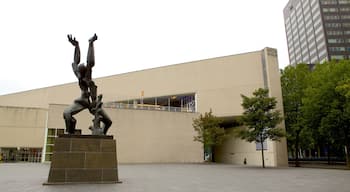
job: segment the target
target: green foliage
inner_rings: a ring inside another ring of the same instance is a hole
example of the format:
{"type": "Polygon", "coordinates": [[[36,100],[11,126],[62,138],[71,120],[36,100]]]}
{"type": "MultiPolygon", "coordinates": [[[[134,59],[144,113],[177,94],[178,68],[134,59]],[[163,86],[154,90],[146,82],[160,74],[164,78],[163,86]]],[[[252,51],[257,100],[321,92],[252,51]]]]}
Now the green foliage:
{"type": "Polygon", "coordinates": [[[268,97],[268,90],[260,88],[253,93],[254,97],[248,97],[241,94],[243,101],[242,105],[244,109],[242,120],[244,124],[247,128],[239,129],[237,133],[239,137],[250,142],[256,141],[257,142],[263,142],[268,138],[272,140],[278,140],[285,135],[282,129],[276,128],[277,124],[281,123],[280,111],[274,110],[277,102],[275,98],[268,97]]]}
{"type": "Polygon", "coordinates": [[[311,135],[310,129],[307,128],[307,126],[303,110],[303,105],[302,101],[305,96],[305,91],[308,85],[310,77],[311,72],[307,64],[298,64],[296,67],[292,66],[287,67],[281,71],[281,81],[283,101],[285,123],[287,134],[288,147],[290,151],[294,151],[296,159],[296,166],[298,166],[298,152],[301,146],[305,148],[310,148],[313,142],[311,135]]]}
{"type": "MultiPolygon", "coordinates": [[[[340,61],[333,61],[315,66],[315,70],[311,75],[310,83],[305,92],[305,96],[303,100],[303,105],[308,126],[311,127],[314,133],[314,137],[321,142],[331,145],[342,145],[350,149],[350,108],[349,104],[350,88],[350,61],[346,60],[340,61]]],[[[350,159],[348,156],[348,166],[350,166],[350,159]]]]}
{"type": "Polygon", "coordinates": [[[220,127],[220,123],[222,122],[219,118],[213,115],[211,109],[210,112],[205,112],[205,115],[201,114],[198,118],[193,120],[193,126],[195,130],[198,134],[197,136],[194,136],[194,141],[202,142],[205,149],[210,148],[214,146],[219,145],[225,140],[228,135],[225,130],[225,129],[220,127]]]}
{"type": "MultiPolygon", "coordinates": [[[[253,93],[253,97],[248,97],[241,94],[243,101],[242,105],[244,109],[242,120],[246,128],[237,129],[236,136],[249,142],[253,142],[253,141],[261,143],[261,146],[266,139],[270,139],[276,141],[280,140],[280,138],[285,136],[284,130],[275,127],[283,120],[280,116],[280,111],[275,110],[277,102],[275,98],[268,96],[268,90],[260,88],[253,93]]],[[[265,167],[264,158],[264,150],[261,150],[262,154],[262,166],[265,167]]]]}

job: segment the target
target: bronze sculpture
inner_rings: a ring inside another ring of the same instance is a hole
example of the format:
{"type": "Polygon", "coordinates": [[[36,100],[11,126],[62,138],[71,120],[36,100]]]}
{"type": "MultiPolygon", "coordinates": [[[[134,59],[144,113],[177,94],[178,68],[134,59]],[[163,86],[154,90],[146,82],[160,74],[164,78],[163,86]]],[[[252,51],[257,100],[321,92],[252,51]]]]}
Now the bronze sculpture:
{"type": "Polygon", "coordinates": [[[106,135],[107,132],[112,123],[112,122],[108,116],[105,112],[102,107],[102,95],[99,95],[97,101],[97,87],[91,77],[92,69],[95,64],[94,49],[94,43],[97,39],[97,35],[95,33],[92,38],[89,39],[89,45],[87,59],[87,64],[81,63],[80,65],[80,50],[79,43],[72,35],[68,35],[68,39],[71,44],[75,47],[74,56],[74,60],[72,64],[73,71],[78,80],[81,91],[81,96],[75,100],[73,104],[64,110],[63,116],[64,116],[66,127],[66,132],[70,134],[74,134],[76,123],[76,119],[72,116],[85,109],[89,109],[90,113],[94,116],[93,124],[90,128],[93,134],[98,135],[106,135]],[[103,125],[101,128],[101,121],[103,125]]]}

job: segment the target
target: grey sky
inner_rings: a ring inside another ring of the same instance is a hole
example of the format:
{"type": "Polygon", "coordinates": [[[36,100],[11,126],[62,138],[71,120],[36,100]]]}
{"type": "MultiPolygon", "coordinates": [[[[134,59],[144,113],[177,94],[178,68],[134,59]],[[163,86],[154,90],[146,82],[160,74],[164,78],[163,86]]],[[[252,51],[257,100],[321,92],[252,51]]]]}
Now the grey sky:
{"type": "Polygon", "coordinates": [[[289,0],[247,0],[243,1],[225,0],[178,0],[174,1],[160,0],[141,0],[115,1],[67,0],[53,1],[45,0],[13,0],[0,2],[1,37],[0,50],[1,61],[0,80],[0,94],[4,94],[76,81],[71,68],[74,49],[68,42],[66,35],[73,34],[80,42],[82,54],[81,61],[85,62],[89,38],[96,32],[99,38],[95,45],[96,65],[93,72],[93,77],[99,77],[156,67],[216,57],[260,50],[266,47],[278,48],[280,68],[284,68],[288,63],[287,47],[284,28],[283,9],[289,0]]]}

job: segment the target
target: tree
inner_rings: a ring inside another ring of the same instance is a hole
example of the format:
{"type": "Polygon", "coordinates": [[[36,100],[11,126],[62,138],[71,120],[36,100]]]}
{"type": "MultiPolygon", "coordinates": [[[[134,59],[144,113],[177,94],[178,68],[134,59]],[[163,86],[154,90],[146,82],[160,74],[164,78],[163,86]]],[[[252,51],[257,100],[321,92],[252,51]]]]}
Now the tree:
{"type": "Polygon", "coordinates": [[[305,116],[310,127],[313,127],[315,133],[319,134],[320,143],[325,143],[329,146],[339,147],[341,145],[346,147],[347,151],[347,164],[350,168],[350,105],[349,93],[350,73],[350,60],[342,60],[340,61],[333,61],[318,65],[316,67],[311,76],[310,83],[305,93],[304,104],[305,116]]]}
{"type": "Polygon", "coordinates": [[[268,96],[268,89],[259,88],[259,89],[253,92],[254,97],[248,97],[244,95],[241,95],[243,101],[242,105],[244,109],[244,112],[242,118],[243,124],[247,127],[245,128],[237,129],[237,136],[249,142],[253,142],[254,141],[260,143],[262,147],[261,153],[262,157],[262,165],[265,169],[264,153],[264,149],[263,144],[266,139],[270,139],[274,141],[279,141],[281,137],[285,136],[284,130],[275,127],[283,120],[280,116],[280,111],[274,110],[277,102],[275,98],[268,96]]]}
{"type": "Polygon", "coordinates": [[[309,80],[311,72],[307,64],[299,64],[296,66],[289,66],[281,71],[281,81],[283,101],[285,122],[287,135],[288,147],[290,151],[294,152],[295,162],[295,166],[299,168],[299,154],[300,146],[309,146],[312,142],[310,129],[307,128],[307,124],[305,122],[305,117],[303,113],[303,107],[302,100],[305,96],[305,91],[307,87],[309,80]]]}
{"type": "Polygon", "coordinates": [[[195,130],[198,134],[197,136],[194,136],[194,141],[197,141],[203,143],[203,147],[205,152],[208,152],[210,157],[210,161],[215,161],[214,158],[213,152],[213,147],[221,144],[228,135],[225,130],[225,129],[220,127],[221,120],[217,117],[212,114],[212,110],[209,111],[211,112],[205,112],[205,115],[201,114],[198,118],[193,120],[193,126],[195,130]]]}

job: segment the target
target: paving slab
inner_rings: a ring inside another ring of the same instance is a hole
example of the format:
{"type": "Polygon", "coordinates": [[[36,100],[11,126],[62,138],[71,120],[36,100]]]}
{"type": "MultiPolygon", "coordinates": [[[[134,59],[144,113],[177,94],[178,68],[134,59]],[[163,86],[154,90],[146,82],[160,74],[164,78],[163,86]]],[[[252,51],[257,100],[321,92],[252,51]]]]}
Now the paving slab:
{"type": "Polygon", "coordinates": [[[41,185],[47,180],[50,164],[32,163],[0,163],[0,192],[63,192],[67,191],[82,192],[94,191],[105,192],[185,192],[255,192],[299,192],[308,191],[327,192],[331,191],[342,192],[350,192],[350,170],[328,169],[298,168],[269,168],[263,169],[259,167],[252,167],[222,164],[149,164],[119,165],[119,174],[122,184],[91,184],[69,185],[59,185],[47,186],[41,185]]]}

